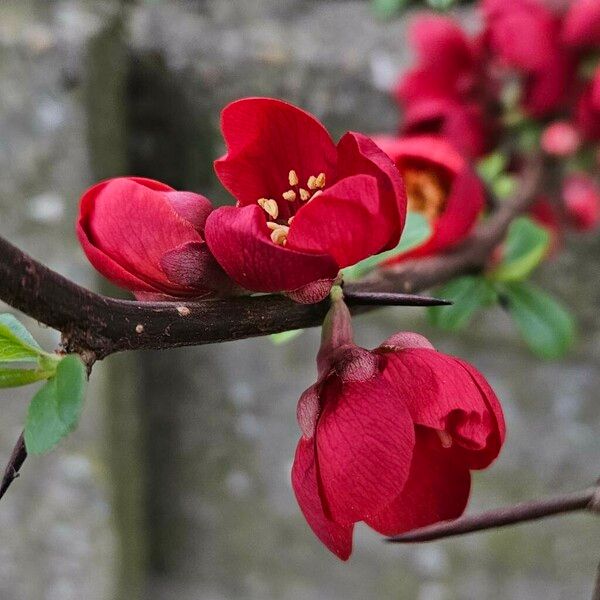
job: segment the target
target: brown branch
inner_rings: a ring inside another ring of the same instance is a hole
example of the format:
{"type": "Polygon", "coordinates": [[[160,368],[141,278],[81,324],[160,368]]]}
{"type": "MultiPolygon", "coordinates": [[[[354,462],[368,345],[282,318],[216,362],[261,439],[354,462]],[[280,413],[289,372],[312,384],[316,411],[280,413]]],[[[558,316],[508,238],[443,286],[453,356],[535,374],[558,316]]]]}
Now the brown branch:
{"type": "Polygon", "coordinates": [[[432,541],[488,529],[501,527],[576,511],[587,510],[594,512],[598,510],[596,504],[599,488],[593,487],[585,490],[508,506],[475,515],[462,517],[453,521],[443,522],[411,531],[385,540],[392,543],[412,543],[432,541]]]}
{"type": "Polygon", "coordinates": [[[595,583],[592,598],[592,600],[600,600],[600,565],[599,563],[597,570],[595,583]]]}
{"type": "MultiPolygon", "coordinates": [[[[77,285],[31,258],[0,237],[0,299],[41,322],[62,332],[67,351],[90,352],[98,359],[122,350],[159,349],[228,341],[320,325],[328,308],[328,300],[312,305],[300,305],[280,295],[241,297],[201,302],[137,302],[110,298],[96,294],[77,285]]],[[[438,285],[458,275],[482,269],[496,245],[502,240],[511,221],[531,203],[540,182],[540,165],[535,161],[523,177],[519,195],[511,201],[506,201],[494,215],[478,228],[464,244],[451,253],[404,263],[393,268],[382,269],[363,281],[346,285],[345,294],[348,305],[356,307],[374,302],[369,293],[383,293],[396,294],[396,300],[388,297],[385,303],[403,304],[398,292],[414,292],[438,285]]],[[[415,304],[415,299],[407,298],[406,304],[415,304]]]]}
{"type": "Polygon", "coordinates": [[[4,472],[2,480],[0,484],[0,499],[2,498],[14,480],[18,477],[19,471],[27,456],[23,434],[22,432],[16,443],[4,472]]]}

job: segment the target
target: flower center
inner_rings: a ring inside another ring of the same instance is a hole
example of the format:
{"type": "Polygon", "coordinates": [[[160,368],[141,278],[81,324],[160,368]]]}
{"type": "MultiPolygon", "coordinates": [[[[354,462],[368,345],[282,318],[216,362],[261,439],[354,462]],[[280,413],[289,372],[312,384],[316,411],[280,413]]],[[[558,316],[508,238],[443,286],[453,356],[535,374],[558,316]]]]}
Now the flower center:
{"type": "MultiPolygon", "coordinates": [[[[292,169],[289,172],[288,177],[289,189],[282,194],[282,200],[291,203],[298,201],[301,203],[307,203],[319,195],[325,186],[326,182],[326,174],[322,172],[317,175],[311,175],[308,179],[305,187],[300,187],[300,182],[296,171],[292,169]]],[[[290,226],[294,217],[293,215],[286,220],[280,218],[280,207],[278,201],[273,198],[258,198],[257,203],[267,213],[267,226],[271,231],[271,239],[274,244],[285,246],[286,244],[290,226]]]]}
{"type": "Polygon", "coordinates": [[[417,212],[421,214],[429,220],[433,220],[440,216],[446,206],[447,195],[446,191],[436,171],[424,169],[406,168],[403,173],[407,193],[409,210],[417,212]]]}

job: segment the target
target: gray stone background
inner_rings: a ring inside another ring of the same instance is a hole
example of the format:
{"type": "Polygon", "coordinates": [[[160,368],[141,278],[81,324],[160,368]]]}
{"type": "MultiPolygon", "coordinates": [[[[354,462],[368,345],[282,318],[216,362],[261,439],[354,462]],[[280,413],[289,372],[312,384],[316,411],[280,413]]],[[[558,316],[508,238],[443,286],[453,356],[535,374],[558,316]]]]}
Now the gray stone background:
{"type": "MultiPolygon", "coordinates": [[[[284,347],[274,347],[267,338],[177,351],[113,356],[95,369],[81,428],[49,456],[29,459],[20,478],[0,505],[0,598],[10,600],[147,600],[393,599],[589,599],[600,548],[598,520],[579,515],[427,545],[403,548],[386,546],[373,532],[358,526],[354,555],[346,565],[337,561],[313,537],[298,511],[288,479],[296,440],[295,405],[299,394],[314,378],[318,331],[311,331],[284,347]]],[[[149,176],[223,200],[212,175],[211,161],[223,150],[218,130],[219,111],[228,101],[247,94],[284,97],[319,115],[332,130],[394,131],[398,115],[386,91],[408,61],[405,19],[377,22],[365,1],[255,0],[148,1],[140,3],[4,0],[0,4],[0,233],[45,263],[85,285],[118,294],[97,278],[76,243],[73,223],[80,191],[100,178],[128,173],[149,176]]],[[[600,239],[585,235],[568,242],[569,250],[543,268],[538,278],[577,312],[581,335],[576,349],[562,362],[541,362],[526,352],[506,317],[497,309],[478,319],[467,335],[450,336],[429,330],[419,309],[390,309],[356,320],[358,341],[372,347],[394,330],[411,328],[428,334],[440,349],[469,359],[487,375],[504,402],[510,434],[502,456],[489,471],[476,474],[470,511],[587,485],[600,475],[600,331],[598,274],[600,239]]],[[[1,392],[0,456],[7,457],[22,427],[30,389],[1,392]]],[[[57,342],[56,332],[28,323],[49,349],[57,342]]]]}

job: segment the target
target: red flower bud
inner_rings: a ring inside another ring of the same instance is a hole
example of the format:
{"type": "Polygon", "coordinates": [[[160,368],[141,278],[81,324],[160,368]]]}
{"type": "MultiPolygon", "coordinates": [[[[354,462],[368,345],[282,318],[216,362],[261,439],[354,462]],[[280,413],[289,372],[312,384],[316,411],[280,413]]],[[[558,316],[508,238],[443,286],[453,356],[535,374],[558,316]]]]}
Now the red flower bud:
{"type": "Polygon", "coordinates": [[[311,115],[285,102],[267,98],[249,98],[232,103],[223,110],[222,125],[228,153],[214,164],[222,184],[237,198],[237,206],[217,209],[209,216],[206,226],[206,240],[212,252],[227,273],[242,286],[253,291],[269,292],[286,291],[298,302],[316,302],[327,295],[340,269],[395,246],[403,229],[406,210],[406,198],[400,176],[388,157],[369,138],[357,133],[346,133],[336,146],[324,127],[311,115]]]}
{"type": "Polygon", "coordinates": [[[568,177],[563,184],[562,194],[566,212],[573,227],[581,231],[594,229],[598,224],[600,220],[600,190],[592,178],[585,174],[581,173],[568,177]]]}
{"type": "Polygon", "coordinates": [[[346,560],[351,553],[354,522],[363,521],[384,535],[393,535],[441,520],[456,518],[464,511],[470,491],[470,471],[487,467],[499,453],[505,434],[503,415],[495,394],[481,374],[466,362],[437,352],[424,337],[410,333],[395,334],[373,352],[354,346],[351,337],[350,316],[339,298],[334,300],[324,331],[318,359],[319,379],[301,396],[298,407],[298,418],[302,433],[296,452],[292,473],[292,484],[300,507],[314,534],[339,558],[346,560]]]}
{"type": "Polygon", "coordinates": [[[562,157],[574,154],[578,149],[581,143],[581,138],[576,128],[570,123],[566,121],[555,121],[546,127],[542,135],[541,144],[543,150],[549,154],[562,157]]]}
{"type": "Polygon", "coordinates": [[[77,235],[84,251],[95,268],[113,283],[131,291],[140,299],[199,298],[224,293],[233,293],[235,286],[215,261],[203,239],[205,222],[212,209],[210,201],[203,196],[189,192],[178,192],[166,185],[154,180],[132,177],[122,177],[102,182],[88,189],[82,196],[77,223],[77,235]]]}

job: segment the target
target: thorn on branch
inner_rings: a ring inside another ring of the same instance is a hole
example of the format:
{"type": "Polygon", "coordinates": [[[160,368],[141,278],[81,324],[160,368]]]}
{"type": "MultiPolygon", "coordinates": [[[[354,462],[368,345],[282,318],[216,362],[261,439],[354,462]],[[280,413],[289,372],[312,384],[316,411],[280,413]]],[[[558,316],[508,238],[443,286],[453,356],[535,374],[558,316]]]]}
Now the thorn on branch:
{"type": "Polygon", "coordinates": [[[16,443],[4,472],[2,480],[0,484],[0,499],[2,498],[14,480],[19,477],[19,471],[27,456],[23,433],[22,432],[16,443]]]}

